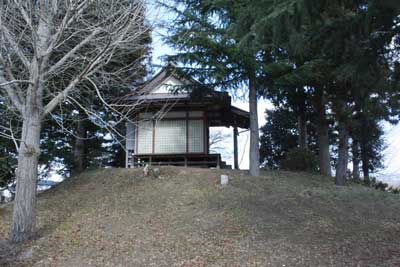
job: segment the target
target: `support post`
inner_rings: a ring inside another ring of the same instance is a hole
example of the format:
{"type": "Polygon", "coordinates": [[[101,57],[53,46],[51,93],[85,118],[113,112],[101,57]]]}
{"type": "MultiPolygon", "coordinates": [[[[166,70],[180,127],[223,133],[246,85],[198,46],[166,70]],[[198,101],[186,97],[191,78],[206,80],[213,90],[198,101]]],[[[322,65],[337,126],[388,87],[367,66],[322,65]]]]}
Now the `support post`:
{"type": "Polygon", "coordinates": [[[235,122],[235,125],[233,129],[233,136],[234,154],[234,169],[237,170],[239,169],[238,154],[238,139],[237,141],[238,133],[238,129],[235,122]]]}

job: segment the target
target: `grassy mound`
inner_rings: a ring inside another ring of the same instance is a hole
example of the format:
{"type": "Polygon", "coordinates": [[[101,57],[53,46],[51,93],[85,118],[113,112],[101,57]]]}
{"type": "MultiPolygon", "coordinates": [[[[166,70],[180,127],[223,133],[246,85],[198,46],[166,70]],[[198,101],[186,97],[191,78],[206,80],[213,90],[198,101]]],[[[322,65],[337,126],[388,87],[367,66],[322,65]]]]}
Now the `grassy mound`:
{"type": "MultiPolygon", "coordinates": [[[[268,172],[257,178],[248,177],[246,172],[166,167],[161,169],[160,178],[142,177],[140,170],[110,169],[92,171],[71,179],[40,195],[38,202],[38,235],[36,239],[14,248],[12,255],[6,242],[0,240],[0,266],[285,266],[391,266],[400,264],[400,196],[357,186],[341,188],[335,187],[330,179],[319,176],[286,172],[268,172]],[[225,187],[219,186],[219,175],[226,172],[230,178],[230,184],[225,187]]],[[[0,207],[0,236],[7,236],[10,224],[11,205],[0,207]]]]}

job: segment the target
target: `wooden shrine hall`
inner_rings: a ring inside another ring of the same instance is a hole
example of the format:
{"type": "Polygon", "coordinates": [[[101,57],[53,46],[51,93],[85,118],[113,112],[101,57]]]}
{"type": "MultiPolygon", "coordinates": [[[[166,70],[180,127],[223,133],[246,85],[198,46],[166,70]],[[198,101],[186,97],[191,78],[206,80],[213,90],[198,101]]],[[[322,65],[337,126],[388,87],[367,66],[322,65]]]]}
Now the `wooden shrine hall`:
{"type": "Polygon", "coordinates": [[[136,88],[134,92],[126,98],[128,102],[138,103],[134,113],[126,124],[126,168],[142,166],[146,164],[153,165],[195,166],[202,167],[232,168],[221,159],[221,154],[210,154],[209,143],[209,127],[233,127],[233,140],[234,168],[239,169],[238,156],[238,128],[249,129],[249,113],[231,105],[231,98],[228,93],[211,90],[192,78],[178,74],[176,68],[169,64],[150,80],[142,85],[136,88]]]}

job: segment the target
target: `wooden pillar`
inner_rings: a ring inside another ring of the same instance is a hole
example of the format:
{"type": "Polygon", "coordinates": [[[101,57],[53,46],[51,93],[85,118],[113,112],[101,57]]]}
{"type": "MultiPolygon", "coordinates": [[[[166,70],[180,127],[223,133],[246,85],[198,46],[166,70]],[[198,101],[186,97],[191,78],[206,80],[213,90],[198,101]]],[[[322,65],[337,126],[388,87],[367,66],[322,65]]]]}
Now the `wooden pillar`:
{"type": "Polygon", "coordinates": [[[236,125],[236,123],[233,129],[233,137],[234,153],[234,169],[237,170],[239,169],[238,154],[238,139],[237,141],[238,133],[238,129],[236,125]]]}

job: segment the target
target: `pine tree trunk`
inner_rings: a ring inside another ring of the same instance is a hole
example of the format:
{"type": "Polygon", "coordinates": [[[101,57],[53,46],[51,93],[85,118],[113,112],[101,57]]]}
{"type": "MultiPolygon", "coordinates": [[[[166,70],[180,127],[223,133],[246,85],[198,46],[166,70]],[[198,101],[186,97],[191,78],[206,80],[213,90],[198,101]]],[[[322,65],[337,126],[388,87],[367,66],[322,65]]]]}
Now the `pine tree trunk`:
{"type": "Polygon", "coordinates": [[[319,160],[319,166],[321,174],[331,177],[332,176],[331,159],[330,153],[329,132],[329,126],[326,117],[326,111],[324,99],[322,95],[317,99],[317,103],[318,123],[317,132],[318,136],[319,156],[318,154],[319,160]]]}
{"type": "Polygon", "coordinates": [[[35,230],[35,211],[36,193],[38,170],[38,160],[40,152],[41,119],[38,111],[25,112],[22,128],[22,134],[20,146],[18,153],[18,167],[16,171],[17,186],[13,212],[13,218],[10,237],[11,241],[16,242],[21,242],[31,238],[35,230]]]}
{"type": "Polygon", "coordinates": [[[362,113],[362,119],[361,117],[362,122],[362,126],[364,129],[364,131],[361,131],[360,148],[362,165],[363,177],[365,181],[369,181],[370,180],[369,173],[369,165],[368,146],[368,138],[366,133],[365,132],[368,128],[368,122],[364,115],[362,113]]]}
{"type": "Polygon", "coordinates": [[[365,181],[369,181],[370,180],[369,169],[369,159],[367,153],[367,148],[366,150],[365,145],[362,145],[361,148],[361,155],[362,165],[363,177],[365,181]]]}
{"type": "Polygon", "coordinates": [[[257,100],[257,92],[255,82],[255,75],[256,74],[252,73],[249,78],[249,99],[250,121],[250,153],[249,157],[250,161],[250,176],[259,176],[260,172],[259,166],[260,166],[259,142],[259,130],[258,123],[257,100]]]}
{"type": "Polygon", "coordinates": [[[298,139],[299,147],[302,148],[307,148],[307,125],[305,113],[305,109],[304,104],[301,104],[299,108],[298,123],[299,141],[298,139]]]}
{"type": "Polygon", "coordinates": [[[353,179],[358,180],[360,177],[360,169],[359,167],[360,163],[359,143],[357,139],[353,136],[352,141],[352,157],[353,171],[352,173],[353,179]]]}
{"type": "Polygon", "coordinates": [[[86,129],[86,125],[83,117],[81,115],[77,122],[76,135],[76,137],[74,147],[74,158],[73,175],[76,175],[81,173],[85,170],[86,166],[85,161],[86,163],[85,154],[85,149],[86,129]]]}
{"type": "Polygon", "coordinates": [[[335,180],[336,185],[343,186],[345,185],[347,169],[348,169],[348,145],[349,135],[348,131],[347,122],[344,118],[340,118],[338,124],[339,137],[338,156],[338,160],[336,170],[336,182],[335,180]]]}

